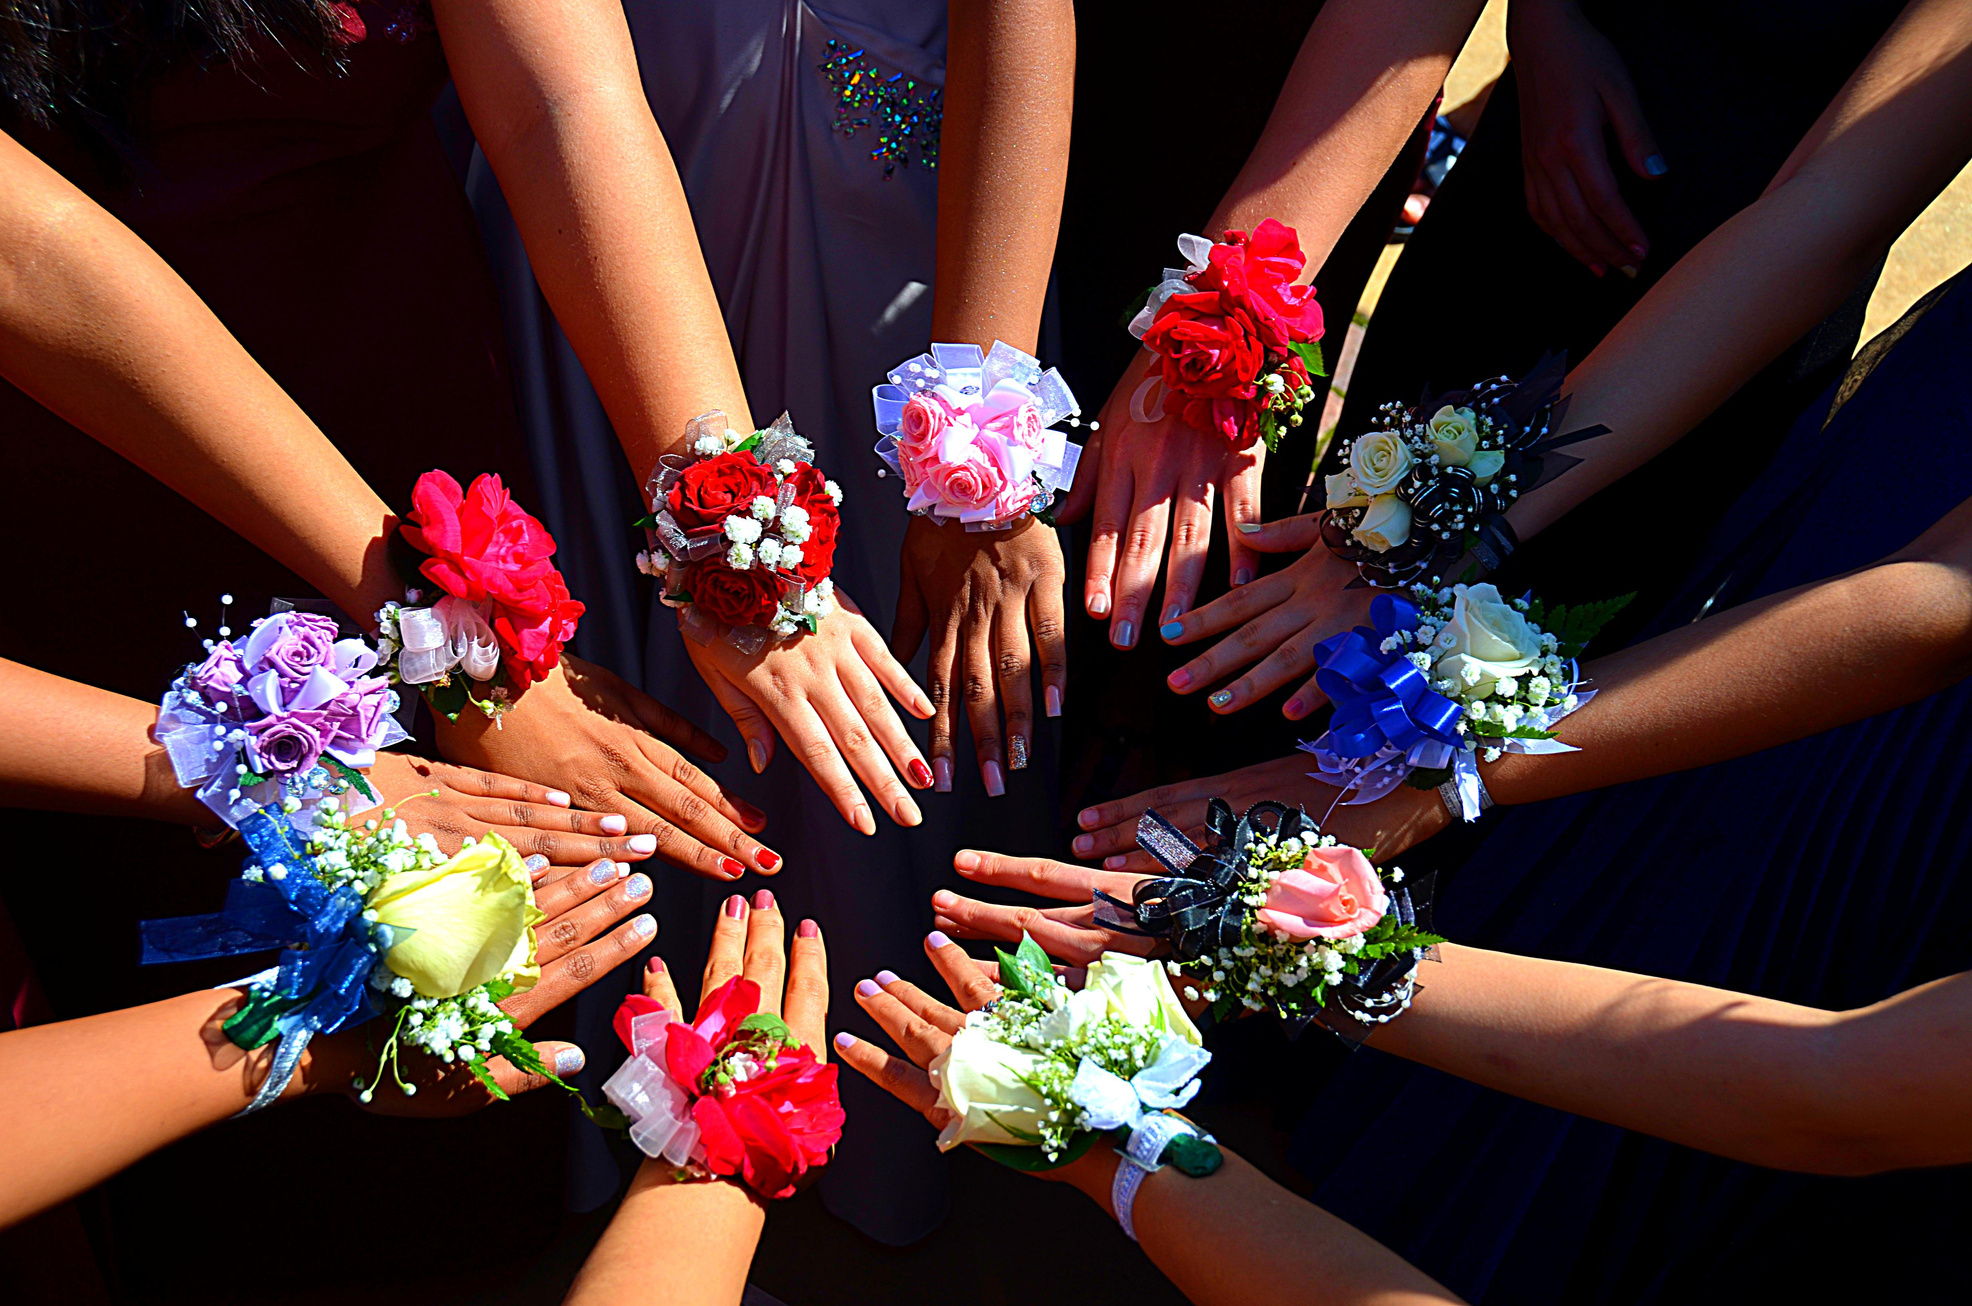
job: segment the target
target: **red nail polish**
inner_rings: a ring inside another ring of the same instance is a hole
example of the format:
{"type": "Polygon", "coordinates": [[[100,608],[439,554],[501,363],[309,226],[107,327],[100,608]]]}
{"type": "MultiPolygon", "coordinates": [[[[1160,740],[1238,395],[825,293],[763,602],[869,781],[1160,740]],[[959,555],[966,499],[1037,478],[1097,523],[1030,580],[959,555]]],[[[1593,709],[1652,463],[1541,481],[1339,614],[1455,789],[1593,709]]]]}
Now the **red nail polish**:
{"type": "Polygon", "coordinates": [[[661,973],[665,970],[663,961],[661,957],[654,955],[649,958],[647,965],[647,969],[648,973],[655,974],[661,973]]]}
{"type": "Polygon", "coordinates": [[[913,758],[908,764],[908,771],[915,786],[921,789],[930,787],[933,782],[933,776],[928,766],[921,759],[913,758]]]}
{"type": "Polygon", "coordinates": [[[781,859],[779,855],[768,849],[762,848],[755,854],[755,859],[759,867],[765,871],[773,871],[780,863],[781,859]]]}
{"type": "Polygon", "coordinates": [[[739,919],[746,911],[746,900],[741,895],[733,895],[725,902],[725,915],[733,919],[739,919]]]}
{"type": "Polygon", "coordinates": [[[732,857],[723,857],[720,862],[721,870],[730,876],[736,877],[744,873],[745,869],[744,865],[732,857]]]}
{"type": "Polygon", "coordinates": [[[1183,668],[1179,668],[1171,673],[1167,678],[1167,682],[1173,690],[1182,690],[1190,686],[1191,680],[1189,672],[1183,668]]]}
{"type": "Polygon", "coordinates": [[[819,927],[812,919],[803,919],[797,927],[797,936],[801,938],[817,938],[819,934],[819,927]]]}
{"type": "Polygon", "coordinates": [[[765,911],[771,909],[775,902],[773,894],[768,890],[764,888],[756,892],[752,904],[755,911],[765,911]]]}

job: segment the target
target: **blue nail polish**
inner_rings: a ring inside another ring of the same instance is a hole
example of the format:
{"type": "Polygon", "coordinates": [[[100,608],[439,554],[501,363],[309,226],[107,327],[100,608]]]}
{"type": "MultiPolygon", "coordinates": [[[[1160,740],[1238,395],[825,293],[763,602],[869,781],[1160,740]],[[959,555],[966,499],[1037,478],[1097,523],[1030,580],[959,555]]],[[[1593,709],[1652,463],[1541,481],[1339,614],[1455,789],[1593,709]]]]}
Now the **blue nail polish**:
{"type": "Polygon", "coordinates": [[[1644,165],[1646,173],[1652,177],[1659,177],[1665,174],[1668,170],[1667,164],[1661,155],[1653,154],[1645,158],[1644,165]]]}
{"type": "Polygon", "coordinates": [[[1172,621],[1161,626],[1159,632],[1161,636],[1167,640],[1171,640],[1183,635],[1184,628],[1181,621],[1172,621]]]}
{"type": "Polygon", "coordinates": [[[1241,586],[1251,583],[1255,576],[1250,568],[1241,568],[1234,574],[1233,581],[1234,586],[1241,586]]]}
{"type": "Polygon", "coordinates": [[[1113,641],[1116,647],[1127,649],[1133,645],[1135,636],[1135,629],[1133,623],[1128,621],[1120,621],[1115,624],[1113,641]]]}

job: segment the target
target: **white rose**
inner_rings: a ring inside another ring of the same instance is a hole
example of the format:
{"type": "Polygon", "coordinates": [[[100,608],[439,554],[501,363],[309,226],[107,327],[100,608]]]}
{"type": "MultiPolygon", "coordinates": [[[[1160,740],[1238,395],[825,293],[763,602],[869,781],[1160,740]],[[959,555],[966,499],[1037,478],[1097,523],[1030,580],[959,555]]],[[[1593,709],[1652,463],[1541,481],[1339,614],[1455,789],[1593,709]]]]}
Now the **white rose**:
{"type": "Polygon", "coordinates": [[[1356,489],[1349,474],[1345,472],[1330,475],[1325,478],[1326,494],[1326,508],[1333,509],[1362,506],[1368,502],[1368,497],[1356,489]]]}
{"type": "Polygon", "coordinates": [[[1447,405],[1440,408],[1429,421],[1429,430],[1434,443],[1434,449],[1445,465],[1464,466],[1472,460],[1477,446],[1478,435],[1474,414],[1470,408],[1457,408],[1447,405]]]}
{"type": "Polygon", "coordinates": [[[1362,519],[1352,531],[1354,538],[1367,547],[1380,552],[1402,545],[1409,537],[1412,516],[1410,507],[1393,494],[1384,494],[1371,499],[1362,519]]]}
{"type": "Polygon", "coordinates": [[[1402,437],[1392,432],[1379,431],[1364,434],[1351,445],[1349,458],[1351,475],[1355,485],[1361,492],[1372,496],[1383,495],[1393,490],[1409,473],[1414,462],[1409,446],[1402,437]]]}
{"type": "Polygon", "coordinates": [[[1495,585],[1488,583],[1466,587],[1455,598],[1453,615],[1436,642],[1439,659],[1435,667],[1440,676],[1460,679],[1481,695],[1488,694],[1500,679],[1519,676],[1538,665],[1540,649],[1539,636],[1526,617],[1501,597],[1495,585]]]}
{"type": "Polygon", "coordinates": [[[1487,449],[1474,452],[1467,465],[1479,485],[1483,486],[1488,484],[1499,474],[1503,467],[1505,456],[1504,451],[1487,449]]]}
{"type": "Polygon", "coordinates": [[[952,1115],[937,1140],[942,1151],[967,1142],[1015,1144],[1032,1140],[1049,1105],[1024,1081],[1035,1077],[1046,1058],[1041,1053],[1000,1043],[970,1025],[957,1032],[944,1052],[934,1059],[928,1069],[930,1081],[939,1092],[938,1105],[952,1115]],[[1024,1139],[1009,1131],[1008,1125],[1028,1136],[1024,1139]]]}
{"type": "Polygon", "coordinates": [[[1202,1037],[1185,1012],[1162,966],[1144,958],[1109,951],[1089,967],[1084,989],[1077,997],[1099,993],[1106,1003],[1109,1014],[1137,1027],[1173,1034],[1194,1045],[1202,1044],[1202,1037]]]}

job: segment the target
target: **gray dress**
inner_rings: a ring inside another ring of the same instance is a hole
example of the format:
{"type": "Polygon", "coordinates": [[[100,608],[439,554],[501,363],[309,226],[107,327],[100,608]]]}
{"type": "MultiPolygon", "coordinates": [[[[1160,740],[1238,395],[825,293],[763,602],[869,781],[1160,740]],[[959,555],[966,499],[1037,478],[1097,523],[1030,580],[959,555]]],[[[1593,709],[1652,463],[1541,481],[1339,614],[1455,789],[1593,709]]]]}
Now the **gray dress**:
{"type": "MultiPolygon", "coordinates": [[[[943,85],[944,0],[849,0],[827,11],[789,0],[630,0],[626,7],[648,96],[681,174],[756,420],[787,411],[847,495],[833,577],[886,636],[896,607],[899,552],[907,520],[896,480],[878,480],[869,392],[888,368],[928,347],[935,243],[937,89],[943,85]]],[[[960,845],[1042,853],[1053,841],[1057,744],[1051,727],[1038,731],[1030,769],[1010,775],[1005,798],[985,798],[967,740],[959,740],[954,794],[920,794],[926,823],[906,832],[881,817],[875,838],[858,836],[784,747],[762,777],[747,768],[742,741],[687,658],[671,613],[650,603],[649,583],[634,571],[636,500],[615,434],[539,293],[485,162],[475,157],[470,187],[503,288],[511,351],[545,519],[563,548],[559,559],[575,594],[588,604],[577,648],[719,734],[733,756],[713,774],[770,815],[764,841],[787,858],[781,875],[739,886],[744,893],[770,885],[792,922],[808,915],[823,925],[835,996],[830,1027],[879,1036],[851,999],[853,984],[884,966],[936,987],[921,946],[934,888],[957,883],[949,858],[960,845]]],[[[850,1124],[822,1186],[829,1208],[881,1242],[904,1244],[929,1234],[945,1213],[944,1169],[926,1124],[848,1070],[840,1081],[850,1124]]],[[[682,981],[698,974],[713,913],[732,888],[676,872],[656,875],[662,956],[682,981]]],[[[582,997],[577,1034],[591,1058],[585,1077],[599,1084],[621,1057],[607,1021],[636,972],[627,966],[582,997]]],[[[577,1119],[572,1149],[572,1203],[586,1210],[608,1199],[619,1177],[602,1135],[577,1119]]]]}

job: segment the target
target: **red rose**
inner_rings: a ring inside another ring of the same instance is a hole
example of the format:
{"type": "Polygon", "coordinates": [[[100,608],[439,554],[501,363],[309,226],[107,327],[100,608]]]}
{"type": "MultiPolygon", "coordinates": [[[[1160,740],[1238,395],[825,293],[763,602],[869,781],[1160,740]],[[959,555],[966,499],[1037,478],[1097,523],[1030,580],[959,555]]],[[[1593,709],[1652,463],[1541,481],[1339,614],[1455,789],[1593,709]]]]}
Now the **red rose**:
{"type": "Polygon", "coordinates": [[[1287,353],[1289,342],[1311,342],[1322,338],[1324,320],[1312,286],[1294,284],[1306,265],[1294,230],[1268,218],[1250,235],[1241,231],[1228,231],[1224,242],[1211,247],[1208,267],[1191,278],[1199,290],[1217,293],[1222,311],[1249,319],[1263,343],[1276,354],[1287,353]]]}
{"type": "Polygon", "coordinates": [[[1175,394],[1189,398],[1232,398],[1250,400],[1255,396],[1254,384],[1265,366],[1265,353],[1251,320],[1240,313],[1217,313],[1218,296],[1200,293],[1170,296],[1143,338],[1143,343],[1157,353],[1165,386],[1175,394]]]}
{"type": "Polygon", "coordinates": [[[707,615],[737,628],[751,625],[766,626],[774,619],[784,585],[772,572],[760,567],[739,571],[727,566],[722,556],[715,556],[692,565],[686,580],[693,603],[707,615]]]}
{"type": "Polygon", "coordinates": [[[798,545],[802,551],[802,562],[793,572],[810,588],[830,575],[840,527],[839,508],[827,490],[827,478],[814,464],[800,463],[782,484],[795,487],[794,501],[809,514],[809,536],[798,545]]]}
{"type": "Polygon", "coordinates": [[[494,603],[491,625],[501,642],[510,679],[518,690],[547,675],[558,663],[562,647],[573,636],[586,605],[571,599],[560,571],[551,571],[539,587],[516,604],[494,603]]]}
{"type": "Polygon", "coordinates": [[[777,487],[774,475],[748,452],[720,454],[687,467],[667,493],[667,507],[686,533],[707,527],[718,527],[728,515],[747,513],[755,496],[775,497],[777,487]]]}
{"type": "Polygon", "coordinates": [[[1212,398],[1185,398],[1177,406],[1178,416],[1193,429],[1223,437],[1234,449],[1245,449],[1261,438],[1259,405],[1248,400],[1212,398]]]}

